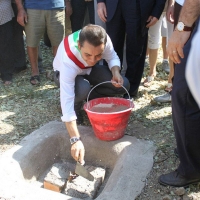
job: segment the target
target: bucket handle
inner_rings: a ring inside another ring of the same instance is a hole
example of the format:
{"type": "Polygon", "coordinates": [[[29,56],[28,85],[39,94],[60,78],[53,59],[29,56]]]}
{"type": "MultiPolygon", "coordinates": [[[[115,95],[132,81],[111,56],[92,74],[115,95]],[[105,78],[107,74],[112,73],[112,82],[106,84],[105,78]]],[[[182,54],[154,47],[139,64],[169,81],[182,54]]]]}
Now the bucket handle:
{"type": "MultiPolygon", "coordinates": [[[[88,108],[88,100],[91,93],[96,87],[102,84],[108,83],[112,83],[112,81],[105,81],[103,82],[102,82],[96,85],[92,88],[88,94],[87,99],[87,110],[88,108]]],[[[120,86],[123,87],[123,88],[126,92],[128,94],[129,100],[131,99],[130,96],[130,95],[126,88],[122,85],[120,86]]],[[[131,105],[131,101],[130,100],[130,105],[131,105]]]]}

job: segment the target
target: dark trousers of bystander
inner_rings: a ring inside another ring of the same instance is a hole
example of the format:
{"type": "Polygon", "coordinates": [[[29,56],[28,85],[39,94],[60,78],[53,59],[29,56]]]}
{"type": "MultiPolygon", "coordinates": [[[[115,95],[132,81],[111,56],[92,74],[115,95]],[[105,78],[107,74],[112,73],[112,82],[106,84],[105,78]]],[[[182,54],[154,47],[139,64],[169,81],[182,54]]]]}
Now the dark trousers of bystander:
{"type": "Polygon", "coordinates": [[[14,69],[13,60],[13,22],[11,21],[8,22],[2,25],[0,25],[0,67],[1,79],[4,81],[11,81],[12,79],[12,74],[14,69]]]}
{"type": "Polygon", "coordinates": [[[78,30],[82,29],[86,12],[88,8],[89,18],[89,23],[94,24],[95,24],[94,13],[94,1],[76,0],[72,0],[71,3],[72,8],[73,12],[71,16],[70,15],[71,25],[72,32],[76,32],[78,30]]]}
{"type": "Polygon", "coordinates": [[[14,70],[16,73],[26,69],[26,58],[24,45],[23,32],[23,28],[17,21],[17,8],[15,3],[12,3],[12,6],[15,16],[13,19],[13,37],[13,42],[14,54],[12,55],[14,59],[14,70]]]}
{"type": "Polygon", "coordinates": [[[178,155],[179,153],[180,164],[178,168],[178,172],[186,178],[189,179],[200,178],[200,144],[200,110],[189,89],[186,81],[185,74],[186,64],[189,52],[190,52],[191,44],[192,39],[197,29],[195,26],[193,33],[188,41],[185,45],[183,50],[184,52],[184,58],[182,59],[180,64],[176,64],[175,67],[173,86],[172,95],[172,112],[174,128],[177,145],[178,155]]]}
{"type": "Polygon", "coordinates": [[[123,53],[125,37],[126,35],[126,54],[127,68],[125,76],[129,80],[130,84],[130,88],[129,92],[132,97],[136,97],[143,73],[146,54],[147,42],[147,31],[143,35],[141,32],[141,20],[140,5],[138,0],[134,0],[130,1],[126,0],[119,0],[115,13],[113,17],[110,21],[106,23],[107,32],[111,39],[115,50],[119,57],[122,64],[123,60],[123,53]]]}

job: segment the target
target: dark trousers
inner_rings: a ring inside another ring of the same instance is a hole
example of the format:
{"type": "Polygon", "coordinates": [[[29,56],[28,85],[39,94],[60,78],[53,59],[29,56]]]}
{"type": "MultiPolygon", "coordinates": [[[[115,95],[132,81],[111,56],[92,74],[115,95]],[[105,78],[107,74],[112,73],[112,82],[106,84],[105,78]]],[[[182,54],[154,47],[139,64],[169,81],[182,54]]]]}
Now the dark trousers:
{"type": "Polygon", "coordinates": [[[180,64],[176,64],[175,67],[173,87],[172,94],[172,112],[174,128],[177,145],[178,155],[179,153],[180,164],[178,170],[181,174],[187,178],[200,178],[200,118],[200,110],[191,93],[188,87],[185,77],[185,72],[186,64],[191,45],[191,41],[198,27],[195,27],[192,35],[184,47],[184,58],[182,59],[180,64]]]}
{"type": "Polygon", "coordinates": [[[89,15],[89,19],[91,24],[95,24],[94,17],[94,1],[91,1],[87,2],[84,0],[72,0],[71,3],[72,8],[73,12],[71,16],[70,15],[71,25],[72,32],[75,32],[81,29],[82,29],[86,12],[86,9],[88,9],[89,15]]]}
{"type": "Polygon", "coordinates": [[[12,75],[14,68],[13,49],[13,22],[11,21],[8,22],[2,25],[0,25],[0,67],[1,79],[4,81],[11,81],[12,79],[12,75]]]}
{"type": "MultiPolygon", "coordinates": [[[[88,75],[78,75],[75,80],[75,104],[78,104],[87,99],[88,94],[91,90],[91,86],[94,86],[98,84],[106,81],[110,81],[112,78],[112,74],[108,67],[103,65],[95,65],[92,69],[91,73],[88,75]]],[[[112,97],[118,95],[122,95],[126,93],[126,92],[122,86],[118,88],[114,86],[110,83],[106,83],[96,87],[91,93],[89,97],[89,99],[93,99],[103,97],[112,97]]],[[[57,86],[59,87],[59,73],[57,70],[54,74],[54,80],[57,86]]],[[[124,82],[123,86],[128,90],[129,88],[129,81],[124,77],[123,76],[124,82]]]]}
{"type": "Polygon", "coordinates": [[[14,67],[16,72],[18,72],[22,70],[26,69],[26,58],[24,45],[23,34],[23,28],[17,21],[17,8],[15,3],[12,3],[12,7],[15,14],[15,17],[13,19],[13,23],[14,41],[13,45],[14,51],[14,55],[13,53],[14,61],[14,67]]]}
{"type": "Polygon", "coordinates": [[[147,34],[141,34],[141,18],[139,2],[138,0],[131,0],[133,1],[125,0],[119,0],[117,8],[113,18],[108,22],[107,21],[106,26],[107,32],[111,39],[113,43],[114,48],[118,55],[122,64],[123,60],[123,48],[126,35],[126,52],[127,70],[125,76],[129,80],[130,84],[130,88],[129,92],[131,96],[136,96],[137,94],[143,73],[146,53],[147,43],[147,34]]]}

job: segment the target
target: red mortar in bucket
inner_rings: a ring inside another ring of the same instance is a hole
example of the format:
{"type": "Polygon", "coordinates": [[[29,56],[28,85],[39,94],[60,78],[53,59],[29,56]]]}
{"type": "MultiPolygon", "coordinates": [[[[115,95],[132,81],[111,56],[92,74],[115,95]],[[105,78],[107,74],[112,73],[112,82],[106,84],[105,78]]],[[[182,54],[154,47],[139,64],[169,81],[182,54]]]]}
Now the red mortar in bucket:
{"type": "Polygon", "coordinates": [[[87,101],[84,106],[84,110],[85,110],[87,114],[96,136],[98,138],[101,140],[110,141],[119,139],[124,136],[125,130],[127,126],[131,111],[134,107],[134,103],[129,100],[121,98],[111,97],[106,97],[102,98],[98,98],[93,100],[87,101]],[[128,108],[127,109],[117,112],[108,113],[107,111],[106,113],[100,112],[95,112],[91,111],[91,108],[99,104],[112,104],[121,106],[125,106],[128,108]]]}

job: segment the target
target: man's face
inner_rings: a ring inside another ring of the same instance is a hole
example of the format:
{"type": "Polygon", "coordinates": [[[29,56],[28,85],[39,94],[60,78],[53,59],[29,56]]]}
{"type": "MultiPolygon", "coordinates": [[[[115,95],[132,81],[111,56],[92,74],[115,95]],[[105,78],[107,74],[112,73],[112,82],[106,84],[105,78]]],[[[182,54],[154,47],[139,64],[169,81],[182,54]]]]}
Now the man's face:
{"type": "Polygon", "coordinates": [[[96,47],[90,44],[86,41],[83,44],[82,48],[79,43],[78,45],[82,56],[82,57],[84,60],[88,65],[89,66],[93,66],[100,60],[101,60],[105,45],[103,44],[100,45],[96,47]]]}

